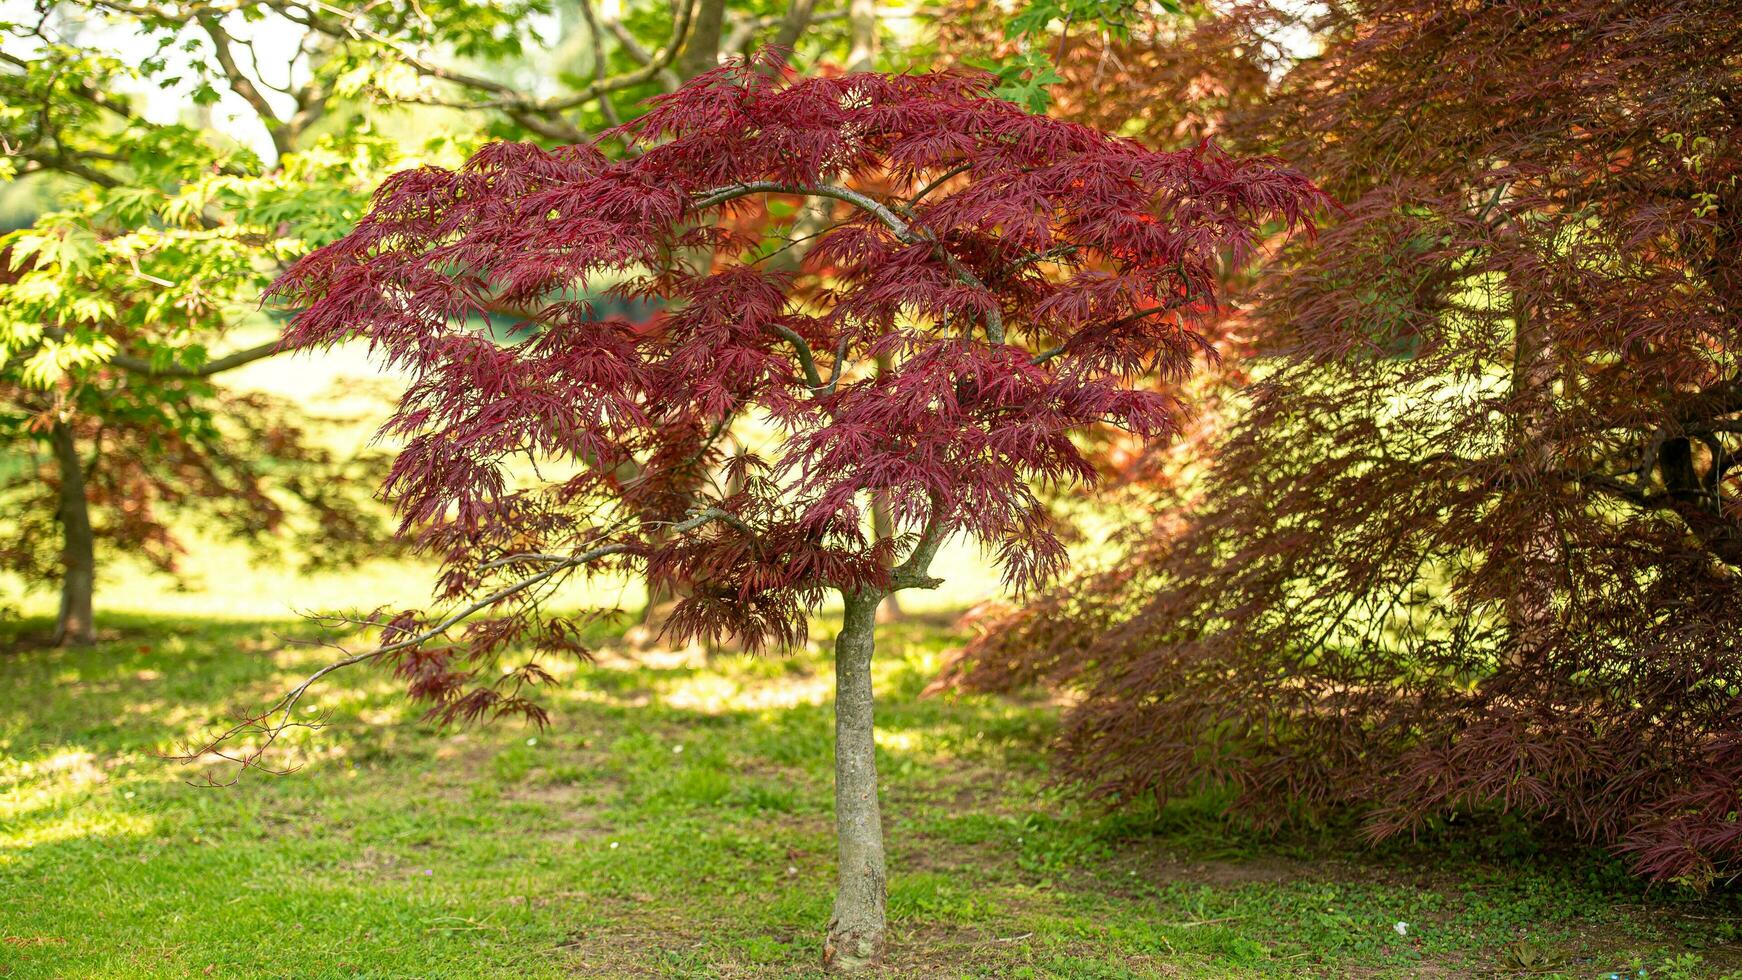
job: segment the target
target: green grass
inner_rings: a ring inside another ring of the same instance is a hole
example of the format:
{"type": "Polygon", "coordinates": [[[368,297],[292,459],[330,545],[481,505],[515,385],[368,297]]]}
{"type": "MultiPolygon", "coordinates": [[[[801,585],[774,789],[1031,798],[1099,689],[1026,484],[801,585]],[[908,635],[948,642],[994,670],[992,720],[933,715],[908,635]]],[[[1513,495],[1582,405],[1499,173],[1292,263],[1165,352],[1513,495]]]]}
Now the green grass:
{"type": "MultiPolygon", "coordinates": [[[[543,732],[512,725],[445,733],[423,725],[381,676],[356,672],[313,698],[331,725],[298,745],[302,771],[215,790],[185,784],[195,773],[157,755],[236,710],[261,705],[319,657],[277,639],[298,623],[109,616],[112,639],[94,650],[0,652],[0,977],[796,977],[814,972],[831,895],[830,671],[817,650],[782,658],[720,657],[578,666],[548,698],[556,722],[543,732]]],[[[1268,839],[1223,825],[1211,800],[1184,801],[1159,812],[1104,815],[1049,784],[1044,747],[1056,714],[1046,703],[920,696],[952,634],[917,622],[888,630],[879,651],[880,747],[891,855],[892,977],[1442,976],[1709,977],[1735,968],[1742,902],[1641,888],[1603,856],[1541,848],[1502,828],[1370,853],[1333,831],[1268,839]]]]}

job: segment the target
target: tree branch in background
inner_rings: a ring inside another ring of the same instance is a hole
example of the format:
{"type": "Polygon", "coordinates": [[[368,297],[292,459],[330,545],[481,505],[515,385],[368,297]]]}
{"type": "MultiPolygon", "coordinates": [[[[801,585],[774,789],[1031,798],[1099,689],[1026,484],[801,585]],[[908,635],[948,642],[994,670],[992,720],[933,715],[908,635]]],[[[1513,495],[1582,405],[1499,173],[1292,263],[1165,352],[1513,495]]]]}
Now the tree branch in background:
{"type": "Polygon", "coordinates": [[[232,39],[216,15],[202,14],[196,19],[211,41],[215,59],[233,91],[253,108],[269,135],[278,154],[282,157],[290,152],[295,138],[269,101],[236,61],[231,47],[232,39]]]}
{"type": "MultiPolygon", "coordinates": [[[[790,0],[787,12],[780,20],[777,33],[773,41],[773,45],[783,50],[790,50],[795,46],[799,38],[811,23],[814,14],[815,0],[790,0]]],[[[738,50],[741,45],[749,43],[749,37],[732,45],[729,50],[738,50]]]]}
{"type": "MultiPolygon", "coordinates": [[[[624,52],[634,61],[645,68],[655,68],[655,76],[666,91],[675,91],[683,81],[669,65],[670,59],[666,57],[664,66],[656,64],[661,54],[674,51],[681,47],[682,39],[675,37],[657,53],[646,50],[620,20],[614,17],[600,17],[606,31],[614,37],[624,52]]],[[[684,0],[685,6],[693,6],[694,0],[684,0]]]]}
{"type": "Polygon", "coordinates": [[[76,155],[64,153],[45,153],[38,151],[25,151],[17,156],[36,165],[26,172],[53,171],[77,177],[109,190],[122,186],[124,182],[118,178],[93,167],[76,155]]]}
{"type": "MultiPolygon", "coordinates": [[[[542,135],[571,142],[581,142],[586,136],[561,117],[560,113],[595,100],[604,95],[639,85],[658,77],[678,56],[690,35],[697,0],[686,0],[675,7],[671,40],[658,51],[647,55],[640,69],[598,79],[576,92],[559,97],[536,98],[511,85],[441,64],[406,49],[404,45],[362,23],[362,11],[349,13],[321,5],[300,3],[295,0],[268,0],[270,6],[290,19],[339,40],[363,38],[382,46],[418,74],[488,96],[463,106],[464,108],[502,110],[518,123],[542,135]]],[[[431,99],[430,104],[442,105],[448,103],[431,99]]]]}
{"type": "MultiPolygon", "coordinates": [[[[603,37],[599,22],[592,5],[592,0],[577,0],[580,10],[588,29],[595,86],[601,84],[605,76],[606,62],[606,55],[603,37]]],[[[609,93],[601,93],[598,98],[599,107],[607,124],[613,127],[621,126],[621,119],[616,110],[609,93]]]]}
{"type": "Polygon", "coordinates": [[[161,367],[155,366],[148,360],[118,353],[109,359],[109,363],[128,371],[153,377],[174,378],[203,378],[231,370],[276,354],[284,350],[280,341],[276,340],[210,360],[197,367],[191,368],[173,365],[161,367]]]}

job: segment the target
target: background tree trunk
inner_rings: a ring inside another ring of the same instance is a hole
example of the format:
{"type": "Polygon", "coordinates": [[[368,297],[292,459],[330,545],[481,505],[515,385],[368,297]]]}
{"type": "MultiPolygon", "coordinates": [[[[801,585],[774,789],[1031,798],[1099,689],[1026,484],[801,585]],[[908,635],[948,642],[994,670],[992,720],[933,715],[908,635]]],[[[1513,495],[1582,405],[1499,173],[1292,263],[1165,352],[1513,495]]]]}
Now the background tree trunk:
{"type": "Polygon", "coordinates": [[[875,0],[850,0],[849,19],[850,47],[847,66],[849,71],[857,72],[874,70],[878,38],[878,23],[875,0]]]}
{"type": "Polygon", "coordinates": [[[825,946],[825,965],[832,970],[846,972],[872,967],[881,957],[885,937],[886,869],[875,762],[872,671],[876,611],[882,596],[872,590],[843,594],[845,612],[835,651],[837,685],[835,697],[836,728],[835,777],[838,856],[838,888],[825,946]]]}
{"type": "Polygon", "coordinates": [[[691,23],[690,36],[686,45],[678,60],[678,74],[686,81],[719,65],[720,48],[725,16],[726,0],[700,0],[691,23]]]}
{"type": "Polygon", "coordinates": [[[51,431],[51,442],[60,477],[58,516],[63,530],[63,570],[61,603],[53,638],[54,645],[88,645],[95,641],[93,610],[95,562],[94,555],[94,539],[86,496],[84,471],[72,430],[65,422],[56,421],[51,431]]]}
{"type": "MultiPolygon", "coordinates": [[[[1554,449],[1546,432],[1551,401],[1547,390],[1553,381],[1555,366],[1545,325],[1533,315],[1528,301],[1515,294],[1512,299],[1515,338],[1511,385],[1515,411],[1513,438],[1516,452],[1534,468],[1551,465],[1554,449]]],[[[1541,646],[1554,627],[1553,595],[1557,585],[1556,568],[1561,556],[1552,516],[1545,512],[1517,545],[1521,550],[1517,560],[1524,566],[1519,587],[1508,599],[1506,611],[1514,643],[1508,662],[1514,667],[1541,653],[1541,646]]]]}

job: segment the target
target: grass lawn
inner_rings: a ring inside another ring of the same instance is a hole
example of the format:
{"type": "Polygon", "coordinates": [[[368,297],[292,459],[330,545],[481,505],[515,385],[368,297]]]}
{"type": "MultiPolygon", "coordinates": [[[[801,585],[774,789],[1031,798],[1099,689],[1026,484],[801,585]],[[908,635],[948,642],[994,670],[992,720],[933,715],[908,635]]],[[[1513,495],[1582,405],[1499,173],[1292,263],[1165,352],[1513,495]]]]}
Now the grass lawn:
{"type": "MultiPolygon", "coordinates": [[[[305,743],[303,771],[217,790],[186,785],[191,772],[157,757],[178,738],[270,698],[319,655],[276,638],[303,629],[294,622],[109,616],[106,644],[77,653],[21,648],[18,631],[46,628],[40,620],[10,625],[0,637],[0,977],[797,977],[815,972],[832,890],[830,673],[824,656],[622,659],[574,668],[547,700],[556,722],[542,733],[516,725],[443,733],[420,723],[379,674],[352,673],[313,698],[332,723],[305,743]]],[[[1710,977],[1738,967],[1742,901],[1638,887],[1601,855],[1535,849],[1514,834],[1488,833],[1365,852],[1344,831],[1266,839],[1224,826],[1205,800],[1108,818],[1049,785],[1044,746],[1056,714],[1046,703],[919,696],[954,635],[937,620],[893,626],[881,643],[879,739],[891,853],[892,977],[1447,976],[1710,977]]]]}

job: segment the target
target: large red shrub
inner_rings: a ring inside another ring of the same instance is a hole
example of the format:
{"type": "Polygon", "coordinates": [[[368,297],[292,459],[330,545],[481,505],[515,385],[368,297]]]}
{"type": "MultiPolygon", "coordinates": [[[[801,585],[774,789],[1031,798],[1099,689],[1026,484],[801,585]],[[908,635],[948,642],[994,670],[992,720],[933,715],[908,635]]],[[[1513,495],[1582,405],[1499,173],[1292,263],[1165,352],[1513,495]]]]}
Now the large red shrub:
{"type": "MultiPolygon", "coordinates": [[[[1297,160],[1347,209],[1331,229],[1272,268],[1249,403],[1188,520],[1169,513],[1118,570],[1053,593],[979,648],[975,680],[991,684],[1046,677],[1080,683],[1089,695],[1065,728],[1064,749],[1075,771],[1119,799],[1217,784],[1238,790],[1238,810],[1263,821],[1340,806],[1363,811],[1375,837],[1410,831],[1444,814],[1505,806],[1626,851],[1644,874],[1701,882],[1742,869],[1742,485],[1737,464],[1742,414],[1742,77],[1736,69],[1742,10],[1724,3],[1457,3],[1373,0],[1334,6],[1318,25],[1325,53],[1298,63],[1268,102],[1235,114],[1240,139],[1297,160]]],[[[1237,23],[1265,25],[1263,5],[1244,5],[1237,23]]]]}
{"type": "Polygon", "coordinates": [[[1211,307],[1217,267],[1249,260],[1264,222],[1300,223],[1317,194],[1299,175],[1264,160],[1233,160],[1208,147],[1164,155],[1078,125],[1040,118],[989,96],[984,76],[854,74],[789,82],[773,62],[707,72],[595,147],[490,146],[458,172],[425,169],[391,178],[356,231],[300,261],[279,287],[286,301],[307,305],[288,335],[299,347],[360,339],[412,379],[387,432],[403,441],[387,487],[409,530],[444,560],[443,613],[407,613],[385,624],[384,646],[349,659],[386,661],[444,718],[539,711],[522,693],[545,676],[533,663],[505,672],[496,663],[511,650],[573,650],[575,627],[546,610],[552,591],[576,573],[631,567],[682,596],[669,624],[676,636],[733,634],[750,645],[796,643],[827,592],[841,593],[846,617],[837,641],[837,808],[841,882],[827,948],[837,966],[874,960],[883,939],[884,866],[871,734],[872,612],[892,590],[936,585],[928,566],[942,540],[963,533],[983,543],[1014,587],[1033,586],[1058,570],[1064,555],[1035,487],[1093,478],[1071,433],[1109,424],[1155,439],[1175,431],[1178,406],[1168,393],[1131,387],[1137,376],[1183,377],[1201,348],[1190,315],[1211,307]],[[792,227],[747,236],[728,220],[739,201],[785,194],[827,204],[830,223],[796,271],[767,261],[802,236],[792,227]],[[651,327],[601,319],[576,295],[586,287],[623,299],[658,298],[667,310],[651,327]],[[507,346],[465,328],[468,317],[501,308],[536,311],[537,336],[507,346]],[[784,437],[764,450],[722,454],[722,436],[749,415],[771,422],[784,437]],[[870,540],[860,506],[874,493],[888,501],[894,533],[870,540]],[[610,160],[598,148],[625,137],[635,152],[610,160]]]}

